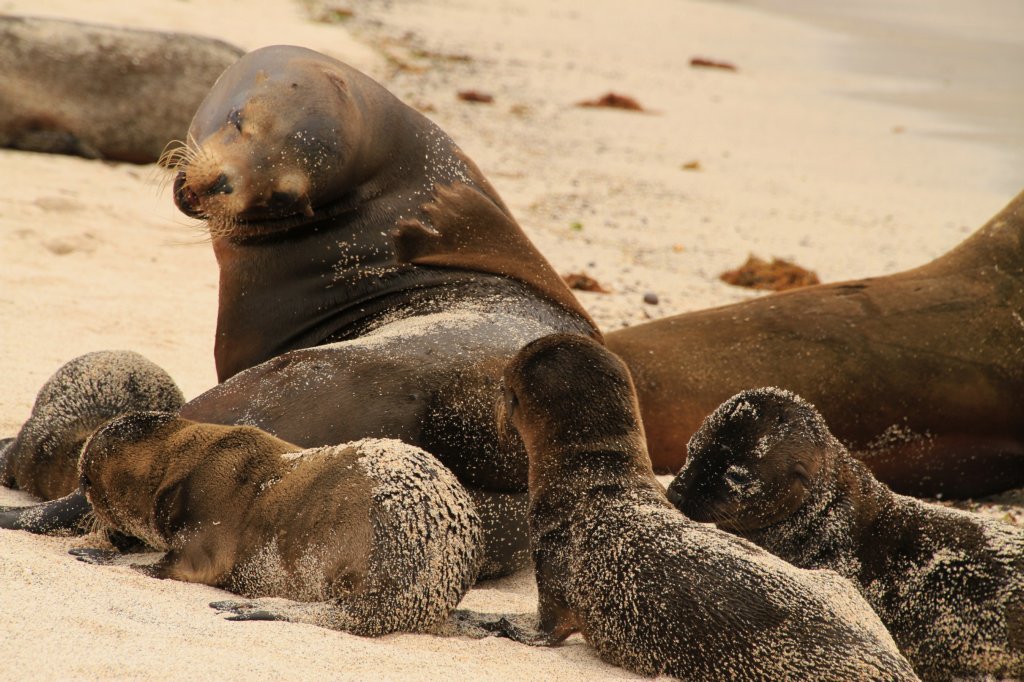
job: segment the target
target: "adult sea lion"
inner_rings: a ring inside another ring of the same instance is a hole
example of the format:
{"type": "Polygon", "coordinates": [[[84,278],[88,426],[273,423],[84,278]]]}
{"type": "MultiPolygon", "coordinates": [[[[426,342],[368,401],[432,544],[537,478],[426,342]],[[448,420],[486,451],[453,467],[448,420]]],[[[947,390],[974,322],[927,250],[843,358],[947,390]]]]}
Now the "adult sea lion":
{"type": "Polygon", "coordinates": [[[472,585],[479,567],[482,527],[469,495],[452,474],[427,452],[394,440],[367,439],[353,443],[304,450],[253,427],[200,424],[164,412],[140,412],[114,418],[94,433],[84,447],[80,462],[82,488],[101,526],[140,538],[165,554],[157,564],[140,567],[153,576],[218,586],[249,597],[279,597],[313,603],[280,602],[218,603],[221,608],[240,612],[238,619],[272,619],[305,622],[364,635],[426,630],[444,620],[472,585]]]}
{"type": "MultiPolygon", "coordinates": [[[[556,332],[598,335],[593,322],[526,237],[477,168],[439,128],[364,75],[335,60],[302,48],[278,45],[247,54],[223,74],[196,113],[190,132],[192,145],[176,154],[175,202],[185,212],[207,222],[220,271],[219,307],[215,355],[220,384],[181,407],[181,417],[207,423],[252,425],[305,448],[375,437],[400,439],[434,454],[471,489],[488,531],[484,574],[509,570],[526,559],[526,454],[499,442],[494,417],[502,368],[528,340],[556,332]],[[493,256],[458,264],[417,264],[447,242],[441,235],[466,232],[467,215],[492,237],[493,256]],[[521,261],[508,269],[495,256],[506,244],[521,261]]],[[[0,526],[36,529],[53,525],[45,507],[0,514],[0,526]]]]}
{"type": "Polygon", "coordinates": [[[687,519],[673,508],[653,474],[632,382],[625,364],[596,342],[579,336],[553,335],[529,343],[511,362],[505,372],[505,418],[522,438],[529,456],[529,521],[539,597],[539,629],[535,633],[505,621],[498,624],[507,635],[532,644],[556,644],[578,629],[604,660],[644,675],[666,674],[689,680],[813,679],[818,680],[906,680],[917,679],[880,622],[855,589],[832,572],[798,570],[746,541],[687,519]]]}
{"type": "Polygon", "coordinates": [[[185,139],[190,117],[220,73],[243,53],[240,49],[219,40],[194,35],[148,31],[38,17],[0,16],[0,115],[0,146],[23,150],[69,154],[91,158],[140,163],[155,163],[170,141],[185,139]]]}
{"type": "Polygon", "coordinates": [[[742,391],[717,409],[691,439],[688,462],[669,488],[669,497],[687,516],[738,534],[799,567],[833,569],[857,585],[921,677],[928,680],[1024,678],[1024,532],[1013,526],[893,493],[839,443],[815,408],[794,394],[775,388],[742,391]]]}
{"type": "Polygon", "coordinates": [[[1024,192],[984,226],[950,252],[921,267],[893,275],[803,288],[718,308],[678,315],[607,334],[607,346],[627,362],[636,384],[654,467],[675,473],[683,464],[689,437],[718,405],[741,390],[774,385],[793,391],[817,406],[840,440],[884,482],[898,492],[917,495],[976,496],[1024,485],[1024,404],[1018,399],[1024,388],[1024,237],[1024,192]]]}

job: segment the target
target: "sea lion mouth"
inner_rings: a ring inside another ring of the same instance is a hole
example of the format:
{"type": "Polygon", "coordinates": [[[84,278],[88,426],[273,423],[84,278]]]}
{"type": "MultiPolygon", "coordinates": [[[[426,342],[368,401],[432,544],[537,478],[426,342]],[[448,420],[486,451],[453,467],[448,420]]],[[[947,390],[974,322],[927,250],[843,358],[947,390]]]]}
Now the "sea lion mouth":
{"type": "MultiPolygon", "coordinates": [[[[260,236],[304,225],[326,216],[317,214],[313,208],[308,195],[283,191],[274,191],[265,203],[249,207],[237,215],[223,216],[204,209],[204,198],[232,194],[234,189],[226,175],[222,174],[201,194],[189,186],[186,171],[182,170],[176,174],[173,184],[173,200],[178,209],[189,217],[207,222],[211,230],[219,236],[241,237],[260,236]]],[[[332,216],[341,211],[327,211],[332,216]]]]}

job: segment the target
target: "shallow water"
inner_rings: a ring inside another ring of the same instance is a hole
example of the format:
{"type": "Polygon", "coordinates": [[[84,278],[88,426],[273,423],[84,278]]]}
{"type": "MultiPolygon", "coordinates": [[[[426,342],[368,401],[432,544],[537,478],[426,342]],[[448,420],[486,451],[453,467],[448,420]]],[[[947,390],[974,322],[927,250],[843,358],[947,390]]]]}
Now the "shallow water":
{"type": "Polygon", "coordinates": [[[846,0],[842,2],[822,0],[716,0],[775,13],[830,30],[850,38],[836,42],[835,57],[840,67],[880,79],[876,89],[846,93],[883,102],[914,107],[938,114],[945,123],[925,133],[969,138],[999,150],[1006,158],[1006,189],[1014,192],[1024,186],[1024,26],[1024,3],[1019,0],[846,0]]]}

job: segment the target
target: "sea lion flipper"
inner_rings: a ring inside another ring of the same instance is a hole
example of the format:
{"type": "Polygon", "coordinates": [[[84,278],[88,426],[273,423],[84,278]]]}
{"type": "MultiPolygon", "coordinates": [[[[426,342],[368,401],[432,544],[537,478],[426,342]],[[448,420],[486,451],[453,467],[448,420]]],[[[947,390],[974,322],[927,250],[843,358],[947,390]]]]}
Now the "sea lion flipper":
{"type": "Polygon", "coordinates": [[[441,240],[441,235],[436,231],[430,228],[418,219],[407,219],[399,222],[396,228],[390,233],[394,242],[398,261],[402,263],[411,263],[422,255],[430,253],[437,249],[436,243],[441,240]]]}
{"type": "Polygon", "coordinates": [[[419,220],[403,220],[392,234],[399,262],[491,273],[515,279],[534,289],[549,299],[586,320],[596,329],[596,325],[573,295],[559,275],[532,243],[519,225],[503,206],[480,187],[463,182],[456,182],[450,185],[435,185],[433,199],[420,207],[431,227],[419,220]]]}
{"type": "Polygon", "coordinates": [[[212,602],[208,605],[220,614],[231,613],[224,619],[230,621],[287,621],[292,620],[285,614],[286,608],[280,609],[268,608],[265,604],[261,604],[259,600],[225,600],[216,602],[212,602]]]}
{"type": "Polygon", "coordinates": [[[452,619],[457,635],[480,639],[490,636],[502,637],[531,646],[550,646],[557,643],[552,641],[549,635],[536,628],[537,620],[536,614],[512,614],[484,613],[461,609],[453,613],[452,619]]]}
{"type": "Polygon", "coordinates": [[[82,521],[91,509],[88,502],[80,492],[76,491],[64,497],[44,503],[22,507],[12,507],[0,512],[0,529],[24,530],[38,534],[54,534],[70,532],[80,534],[85,532],[82,521]]]}
{"type": "Polygon", "coordinates": [[[95,565],[111,565],[120,556],[119,552],[112,550],[107,550],[96,548],[83,547],[81,548],[73,548],[68,551],[69,554],[76,557],[80,561],[95,565]]]}

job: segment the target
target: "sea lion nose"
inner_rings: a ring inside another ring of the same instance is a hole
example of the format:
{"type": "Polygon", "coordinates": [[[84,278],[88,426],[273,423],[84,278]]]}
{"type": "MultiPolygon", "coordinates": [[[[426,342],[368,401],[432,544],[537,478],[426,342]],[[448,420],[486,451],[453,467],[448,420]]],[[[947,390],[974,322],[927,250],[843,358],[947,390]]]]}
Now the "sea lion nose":
{"type": "Polygon", "coordinates": [[[173,186],[173,191],[174,203],[182,212],[191,217],[199,217],[198,205],[199,201],[199,197],[186,183],[187,178],[184,171],[180,171],[176,175],[173,186]]]}
{"type": "Polygon", "coordinates": [[[209,195],[218,194],[231,194],[233,191],[233,187],[225,173],[221,173],[210,187],[206,190],[205,194],[209,195]]]}

